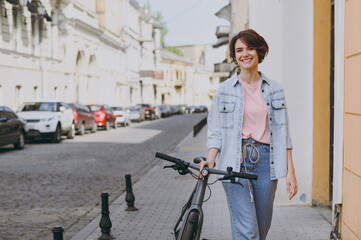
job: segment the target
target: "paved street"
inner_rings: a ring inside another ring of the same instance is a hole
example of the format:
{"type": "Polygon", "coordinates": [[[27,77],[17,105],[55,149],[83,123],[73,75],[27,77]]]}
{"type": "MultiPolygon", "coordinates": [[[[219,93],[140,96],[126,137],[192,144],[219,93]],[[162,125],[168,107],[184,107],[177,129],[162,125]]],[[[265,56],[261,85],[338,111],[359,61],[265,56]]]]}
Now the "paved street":
{"type": "MultiPolygon", "coordinates": [[[[170,169],[162,169],[169,162],[161,161],[145,174],[133,187],[135,198],[135,206],[140,210],[132,212],[123,211],[127,205],[125,201],[125,193],[113,202],[110,207],[110,218],[112,222],[111,234],[118,240],[144,240],[173,239],[171,232],[179,216],[181,210],[193,189],[196,182],[190,175],[181,176],[177,172],[170,169]]],[[[306,205],[282,206],[275,202],[274,214],[271,228],[266,240],[328,240],[331,229],[330,221],[331,216],[327,217],[323,213],[329,214],[331,210],[311,207],[306,205]],[[320,210],[328,212],[321,213],[320,210]]],[[[229,213],[226,198],[220,182],[210,186],[211,192],[207,188],[205,197],[212,196],[203,205],[204,220],[201,239],[218,240],[232,240],[229,213]]],[[[208,153],[205,145],[207,128],[205,127],[195,138],[190,134],[175,148],[167,153],[190,162],[196,156],[204,156],[208,153]]],[[[95,240],[101,235],[99,224],[101,215],[98,215],[94,220],[74,236],[71,240],[95,240]]],[[[211,174],[210,183],[215,180],[215,176],[211,174]]],[[[100,205],[98,208],[100,213],[100,205]]]]}
{"type": "Polygon", "coordinates": [[[63,140],[60,144],[40,143],[28,143],[23,151],[15,151],[6,147],[0,148],[0,173],[2,177],[0,184],[0,239],[38,239],[51,239],[51,228],[58,223],[67,229],[63,239],[69,239],[100,213],[98,207],[101,191],[109,191],[111,202],[124,191],[124,177],[125,173],[131,173],[133,184],[142,177],[155,163],[154,156],[156,151],[166,151],[176,145],[190,133],[194,124],[203,118],[204,114],[176,116],[151,122],[137,123],[125,128],[112,129],[108,131],[99,131],[95,134],[87,134],[83,136],[77,136],[72,140],[63,140]]]}

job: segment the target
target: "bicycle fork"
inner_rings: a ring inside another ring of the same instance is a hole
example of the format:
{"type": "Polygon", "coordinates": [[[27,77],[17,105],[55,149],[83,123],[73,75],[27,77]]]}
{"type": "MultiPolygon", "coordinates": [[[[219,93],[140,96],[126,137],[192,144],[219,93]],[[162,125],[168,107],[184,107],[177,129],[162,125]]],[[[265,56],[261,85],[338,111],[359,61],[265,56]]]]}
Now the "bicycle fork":
{"type": "Polygon", "coordinates": [[[204,217],[202,207],[206,188],[206,184],[208,180],[208,175],[203,179],[205,180],[199,179],[194,189],[187,202],[182,209],[181,214],[173,230],[174,239],[177,240],[199,240],[202,228],[203,222],[204,217]],[[187,224],[191,224],[190,223],[194,224],[194,228],[192,232],[192,238],[188,239],[187,235],[185,238],[185,231],[187,228],[187,224]],[[178,233],[177,229],[179,225],[183,219],[182,227],[178,233]],[[184,215],[185,217],[183,221],[184,215]]]}

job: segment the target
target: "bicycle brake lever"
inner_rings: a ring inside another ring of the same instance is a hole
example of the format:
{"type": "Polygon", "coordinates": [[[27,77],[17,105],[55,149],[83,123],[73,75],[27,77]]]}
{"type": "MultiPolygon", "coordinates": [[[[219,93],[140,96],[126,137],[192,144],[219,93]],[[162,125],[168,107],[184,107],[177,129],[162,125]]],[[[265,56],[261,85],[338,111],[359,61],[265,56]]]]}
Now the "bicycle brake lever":
{"type": "Polygon", "coordinates": [[[223,180],[229,180],[232,182],[230,183],[237,184],[238,184],[242,186],[243,188],[244,186],[242,183],[238,182],[236,182],[234,177],[230,177],[224,176],[225,177],[218,179],[222,181],[223,180]]]}
{"type": "Polygon", "coordinates": [[[170,165],[168,166],[164,166],[163,169],[170,168],[175,169],[173,170],[178,170],[179,169],[177,165],[170,165]]]}

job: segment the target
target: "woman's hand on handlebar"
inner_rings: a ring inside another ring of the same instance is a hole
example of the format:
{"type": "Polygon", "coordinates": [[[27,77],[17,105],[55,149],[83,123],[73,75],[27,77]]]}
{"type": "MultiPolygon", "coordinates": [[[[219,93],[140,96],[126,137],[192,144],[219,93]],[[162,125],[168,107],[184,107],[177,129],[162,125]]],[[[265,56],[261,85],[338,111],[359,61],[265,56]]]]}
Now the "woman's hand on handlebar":
{"type": "Polygon", "coordinates": [[[212,161],[206,160],[208,161],[203,161],[199,163],[200,169],[200,177],[202,178],[204,177],[201,172],[202,172],[203,168],[206,167],[210,168],[214,168],[214,161],[212,161]]]}
{"type": "Polygon", "coordinates": [[[200,166],[200,175],[203,179],[203,177],[201,173],[202,169],[206,166],[209,168],[214,168],[215,164],[215,160],[218,153],[219,153],[219,149],[215,148],[211,148],[208,150],[208,154],[207,161],[203,161],[199,164],[200,166]]]}

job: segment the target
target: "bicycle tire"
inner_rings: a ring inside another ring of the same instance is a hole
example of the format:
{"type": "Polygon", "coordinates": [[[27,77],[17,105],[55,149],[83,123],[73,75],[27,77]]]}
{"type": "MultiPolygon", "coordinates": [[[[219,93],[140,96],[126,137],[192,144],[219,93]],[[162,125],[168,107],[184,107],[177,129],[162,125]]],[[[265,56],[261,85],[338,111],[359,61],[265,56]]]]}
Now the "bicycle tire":
{"type": "Polygon", "coordinates": [[[199,217],[199,213],[195,212],[191,212],[189,215],[188,219],[184,227],[184,230],[182,235],[179,240],[194,240],[197,232],[198,221],[199,217]]]}

